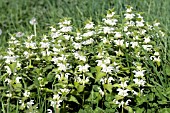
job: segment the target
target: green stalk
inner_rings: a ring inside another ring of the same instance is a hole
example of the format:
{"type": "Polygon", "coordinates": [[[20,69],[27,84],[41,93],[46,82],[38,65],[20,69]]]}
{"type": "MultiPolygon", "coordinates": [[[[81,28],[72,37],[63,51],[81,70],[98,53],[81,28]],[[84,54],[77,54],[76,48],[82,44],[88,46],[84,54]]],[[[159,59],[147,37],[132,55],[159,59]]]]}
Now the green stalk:
{"type": "Polygon", "coordinates": [[[36,24],[34,24],[34,35],[37,36],[36,29],[36,24]]]}

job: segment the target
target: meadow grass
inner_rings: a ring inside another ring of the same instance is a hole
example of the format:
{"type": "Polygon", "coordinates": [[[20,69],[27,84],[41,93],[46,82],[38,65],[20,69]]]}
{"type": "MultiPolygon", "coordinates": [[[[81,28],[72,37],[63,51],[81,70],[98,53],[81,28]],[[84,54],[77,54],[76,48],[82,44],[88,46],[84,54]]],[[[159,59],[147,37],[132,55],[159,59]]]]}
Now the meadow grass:
{"type": "Polygon", "coordinates": [[[87,19],[92,18],[94,22],[99,22],[104,14],[106,14],[106,10],[110,8],[115,8],[118,13],[121,14],[122,10],[124,10],[126,5],[131,5],[135,10],[146,13],[145,14],[145,19],[148,21],[158,20],[167,32],[169,28],[170,30],[170,17],[169,13],[170,11],[169,4],[170,6],[170,1],[168,0],[154,0],[150,1],[144,0],[137,1],[139,0],[38,0],[40,1],[34,0],[30,1],[30,0],[7,0],[3,1],[0,1],[0,14],[1,12],[0,21],[0,26],[3,32],[0,39],[0,45],[3,46],[6,42],[9,36],[9,33],[13,33],[21,31],[24,32],[30,31],[31,27],[29,27],[29,21],[32,17],[36,17],[38,21],[38,27],[42,29],[46,29],[48,25],[56,25],[57,22],[64,17],[71,17],[74,25],[79,27],[80,29],[84,23],[87,19]]]}

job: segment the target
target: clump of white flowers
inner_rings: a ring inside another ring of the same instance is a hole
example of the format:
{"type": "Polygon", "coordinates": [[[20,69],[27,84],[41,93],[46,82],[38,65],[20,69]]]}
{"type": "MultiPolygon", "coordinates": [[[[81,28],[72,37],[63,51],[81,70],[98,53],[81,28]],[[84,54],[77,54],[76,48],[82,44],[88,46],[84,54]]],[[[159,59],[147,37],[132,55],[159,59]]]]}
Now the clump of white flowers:
{"type": "MultiPolygon", "coordinates": [[[[145,61],[150,60],[155,63],[153,64],[159,66],[161,61],[159,50],[155,43],[156,38],[163,37],[165,34],[159,29],[158,31],[158,23],[154,23],[154,25],[146,23],[144,19],[140,13],[135,13],[132,11],[133,7],[127,7],[123,21],[119,17],[114,10],[109,10],[106,16],[99,25],[95,25],[95,23],[91,21],[87,21],[84,27],[78,31],[73,31],[73,27],[70,19],[62,19],[57,25],[57,27],[51,26],[49,32],[37,38],[36,30],[32,35],[26,35],[20,32],[17,33],[9,39],[8,44],[7,52],[2,56],[5,62],[2,68],[4,70],[1,72],[3,75],[2,80],[7,87],[4,95],[8,98],[16,99],[16,103],[19,98],[19,108],[23,113],[25,109],[37,108],[38,110],[36,103],[41,102],[48,108],[51,107],[55,110],[66,109],[73,109],[71,103],[75,106],[85,105],[85,104],[89,103],[94,106],[97,104],[93,101],[89,101],[91,96],[94,99],[98,99],[97,102],[102,101],[106,101],[109,95],[112,99],[108,101],[111,107],[113,104],[116,109],[118,107],[126,110],[126,106],[130,107],[132,101],[136,99],[136,97],[140,97],[143,93],[147,84],[146,76],[150,74],[147,70],[145,61]],[[24,41],[19,37],[25,37],[24,41]],[[93,90],[93,86],[97,86],[97,88],[93,90]]],[[[30,22],[31,25],[37,25],[37,21],[34,17],[30,22]]],[[[51,113],[52,109],[51,108],[46,110],[51,113]]],[[[39,103],[39,107],[42,105],[39,103]]],[[[100,105],[95,107],[101,107],[100,105]]]]}

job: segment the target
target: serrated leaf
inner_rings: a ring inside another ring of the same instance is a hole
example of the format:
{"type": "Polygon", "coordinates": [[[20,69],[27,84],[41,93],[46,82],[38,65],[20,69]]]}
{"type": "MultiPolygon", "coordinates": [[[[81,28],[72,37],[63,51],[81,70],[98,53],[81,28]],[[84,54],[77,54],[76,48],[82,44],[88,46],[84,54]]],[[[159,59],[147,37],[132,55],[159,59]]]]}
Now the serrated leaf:
{"type": "Polygon", "coordinates": [[[113,86],[112,84],[111,84],[105,84],[103,85],[105,89],[107,89],[111,94],[113,86]]]}
{"type": "Polygon", "coordinates": [[[120,88],[121,87],[120,84],[115,83],[113,86],[113,87],[117,87],[120,88]]]}
{"type": "Polygon", "coordinates": [[[102,109],[98,107],[94,110],[94,113],[104,113],[106,112],[102,109]]]}
{"type": "Polygon", "coordinates": [[[73,96],[71,94],[69,101],[75,102],[75,103],[79,104],[78,100],[73,96]]]}
{"type": "Polygon", "coordinates": [[[17,62],[13,62],[12,64],[9,64],[9,66],[12,72],[14,73],[17,65],[17,62]]]}
{"type": "Polygon", "coordinates": [[[103,69],[99,66],[94,67],[96,68],[97,73],[101,72],[101,69],[103,69]]]}
{"type": "Polygon", "coordinates": [[[87,76],[94,79],[93,75],[91,74],[93,73],[86,73],[87,76]]]}
{"type": "Polygon", "coordinates": [[[54,80],[55,76],[51,71],[47,76],[47,81],[51,82],[52,81],[54,80]]]}
{"type": "Polygon", "coordinates": [[[115,97],[116,100],[120,100],[124,98],[123,96],[117,95],[115,97]]]}
{"type": "Polygon", "coordinates": [[[95,80],[96,82],[100,80],[102,77],[106,76],[106,73],[101,72],[97,72],[99,73],[96,73],[96,77],[95,80]]]}
{"type": "Polygon", "coordinates": [[[85,86],[83,85],[79,85],[77,88],[78,92],[82,92],[83,91],[85,86]]]}
{"type": "Polygon", "coordinates": [[[134,113],[132,108],[130,106],[126,106],[124,107],[128,112],[129,113],[134,113]]]}

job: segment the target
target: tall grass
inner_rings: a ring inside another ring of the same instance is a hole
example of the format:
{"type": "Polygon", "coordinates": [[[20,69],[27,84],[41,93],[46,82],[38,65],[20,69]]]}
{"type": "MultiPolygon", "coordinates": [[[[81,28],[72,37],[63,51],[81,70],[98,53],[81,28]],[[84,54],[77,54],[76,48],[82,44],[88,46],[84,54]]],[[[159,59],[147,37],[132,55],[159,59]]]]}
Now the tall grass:
{"type": "Polygon", "coordinates": [[[37,18],[39,23],[39,27],[43,28],[45,29],[47,25],[51,25],[51,24],[55,25],[58,21],[60,19],[64,17],[71,17],[73,20],[74,25],[79,26],[77,27],[82,27],[84,21],[91,17],[97,23],[106,12],[106,9],[112,8],[114,7],[120,14],[126,5],[130,5],[134,7],[137,11],[141,11],[146,13],[145,14],[146,19],[151,21],[156,19],[157,20],[161,22],[161,23],[165,28],[167,31],[170,27],[170,14],[169,16],[170,9],[169,4],[170,6],[170,1],[168,0],[150,0],[152,1],[144,0],[38,0],[40,1],[34,0],[8,0],[2,1],[4,0],[0,1],[0,14],[1,12],[0,21],[0,27],[3,31],[3,33],[0,40],[0,45],[3,46],[8,38],[8,34],[10,33],[14,33],[20,31],[26,32],[29,27],[29,21],[32,17],[36,17],[37,18]]]}

